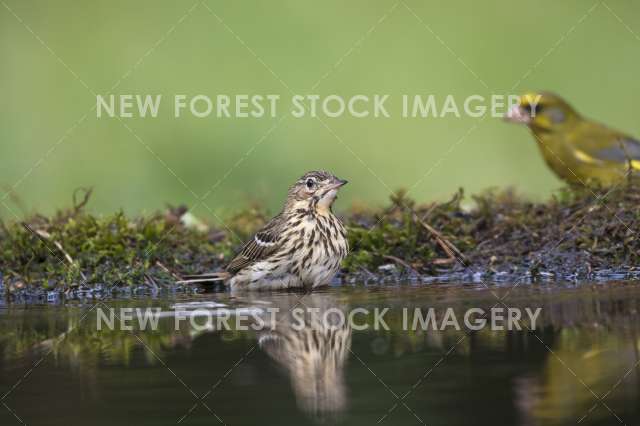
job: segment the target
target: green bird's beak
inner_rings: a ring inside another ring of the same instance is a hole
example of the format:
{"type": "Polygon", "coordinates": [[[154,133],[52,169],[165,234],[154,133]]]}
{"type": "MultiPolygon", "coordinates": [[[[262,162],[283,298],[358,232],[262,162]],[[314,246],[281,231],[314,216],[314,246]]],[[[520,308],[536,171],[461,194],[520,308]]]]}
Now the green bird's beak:
{"type": "Polygon", "coordinates": [[[508,122],[514,123],[527,124],[531,124],[531,117],[529,113],[520,105],[516,105],[509,110],[504,119],[508,122]]]}

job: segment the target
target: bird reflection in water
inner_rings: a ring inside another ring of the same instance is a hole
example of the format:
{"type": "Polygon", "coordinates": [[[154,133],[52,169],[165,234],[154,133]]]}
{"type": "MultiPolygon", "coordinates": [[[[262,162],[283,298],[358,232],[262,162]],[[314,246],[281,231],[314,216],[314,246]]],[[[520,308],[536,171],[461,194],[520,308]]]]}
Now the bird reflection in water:
{"type": "Polygon", "coordinates": [[[335,417],[345,410],[347,403],[347,398],[344,375],[345,364],[350,351],[352,332],[344,307],[340,305],[336,297],[330,294],[292,294],[274,298],[273,302],[278,309],[278,314],[274,323],[266,322],[270,327],[258,333],[259,346],[289,377],[300,409],[320,419],[335,417]]]}

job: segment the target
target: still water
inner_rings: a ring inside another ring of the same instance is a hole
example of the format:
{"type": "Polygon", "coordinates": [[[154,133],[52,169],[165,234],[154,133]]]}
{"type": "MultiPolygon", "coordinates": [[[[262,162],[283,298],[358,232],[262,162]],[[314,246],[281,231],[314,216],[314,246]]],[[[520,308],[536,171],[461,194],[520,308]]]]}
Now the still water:
{"type": "Polygon", "coordinates": [[[218,293],[111,301],[98,305],[90,301],[60,305],[0,306],[0,425],[175,425],[337,424],[354,425],[611,425],[640,423],[639,326],[640,289],[636,283],[584,284],[539,284],[488,288],[457,284],[381,287],[335,287],[307,295],[295,293],[237,295],[218,293]],[[535,325],[524,320],[520,330],[467,329],[462,320],[471,307],[490,312],[491,307],[542,308],[535,325]],[[122,330],[119,321],[109,330],[109,311],[122,316],[122,308],[142,308],[140,312],[158,312],[156,328],[134,322],[133,330],[122,330]],[[442,330],[412,324],[416,307],[420,313],[435,312],[438,329],[447,311],[452,311],[461,329],[450,324],[442,330]],[[277,309],[276,322],[266,321],[256,330],[232,319],[245,316],[252,325],[277,309]],[[341,322],[336,312],[351,313],[360,308],[353,324],[341,322]],[[197,311],[196,319],[176,321],[176,311],[182,314],[197,311]],[[215,322],[222,316],[232,318],[230,327],[215,322]],[[334,312],[320,321],[314,313],[334,312]],[[299,308],[305,308],[303,315],[292,315],[299,308]],[[376,314],[383,318],[385,325],[377,323],[376,314]]]}

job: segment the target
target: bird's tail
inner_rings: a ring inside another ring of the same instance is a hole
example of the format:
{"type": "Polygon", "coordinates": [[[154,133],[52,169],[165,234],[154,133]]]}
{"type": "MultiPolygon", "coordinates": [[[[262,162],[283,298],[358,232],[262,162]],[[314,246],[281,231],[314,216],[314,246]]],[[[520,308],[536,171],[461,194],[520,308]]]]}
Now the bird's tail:
{"type": "Polygon", "coordinates": [[[182,276],[183,280],[176,281],[176,284],[212,283],[227,281],[231,276],[230,272],[223,271],[220,272],[215,272],[203,274],[195,275],[186,275],[182,276]]]}

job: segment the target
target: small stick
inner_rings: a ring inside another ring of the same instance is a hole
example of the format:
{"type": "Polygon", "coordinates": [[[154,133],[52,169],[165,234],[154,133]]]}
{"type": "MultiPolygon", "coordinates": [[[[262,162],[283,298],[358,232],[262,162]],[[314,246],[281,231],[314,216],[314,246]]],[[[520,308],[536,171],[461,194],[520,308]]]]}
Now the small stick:
{"type": "MultiPolygon", "coordinates": [[[[64,257],[71,266],[78,266],[78,270],[82,279],[85,284],[86,282],[86,277],[82,271],[79,266],[63,247],[60,242],[55,240],[51,240],[51,235],[47,232],[43,230],[33,230],[37,235],[43,239],[52,241],[53,243],[62,253],[64,257]]],[[[28,230],[31,230],[30,226],[23,224],[28,230]]]]}
{"type": "Polygon", "coordinates": [[[385,258],[393,261],[403,266],[407,269],[411,271],[418,276],[420,276],[420,274],[409,264],[405,261],[397,257],[390,255],[383,255],[383,258],[385,258]]]}
{"type": "Polygon", "coordinates": [[[154,291],[158,291],[159,289],[159,287],[153,278],[153,277],[148,274],[145,273],[144,276],[147,282],[154,291]]]}
{"type": "Polygon", "coordinates": [[[627,166],[628,170],[627,171],[627,185],[632,186],[634,179],[634,170],[633,163],[634,159],[630,154],[626,145],[624,139],[619,139],[620,145],[626,158],[627,166]]]}
{"type": "Polygon", "coordinates": [[[206,282],[213,282],[224,281],[224,277],[218,277],[216,278],[209,278],[195,279],[191,279],[176,281],[175,284],[188,284],[206,282]]]}
{"type": "Polygon", "coordinates": [[[181,277],[170,270],[163,264],[159,261],[156,261],[156,265],[159,267],[168,274],[172,276],[173,278],[177,280],[181,280],[182,279],[181,277]]]}
{"type": "Polygon", "coordinates": [[[424,228],[435,237],[437,242],[449,257],[451,259],[461,259],[461,263],[467,263],[467,259],[465,255],[452,243],[448,240],[439,232],[435,229],[420,219],[414,214],[414,219],[424,228]],[[459,255],[457,258],[455,254],[459,255]]]}
{"type": "Polygon", "coordinates": [[[89,187],[89,188],[80,187],[75,189],[72,195],[72,200],[74,208],[74,213],[77,214],[88,202],[92,194],[93,188],[89,187]],[[82,200],[78,201],[77,196],[79,192],[83,192],[82,200]]]}
{"type": "Polygon", "coordinates": [[[190,279],[209,278],[213,278],[220,277],[221,272],[214,272],[210,273],[198,274],[189,275],[185,275],[181,278],[183,279],[190,279]]]}
{"type": "Polygon", "coordinates": [[[434,202],[428,206],[427,210],[423,216],[422,217],[422,221],[424,221],[428,219],[434,210],[438,207],[438,203],[434,202]]]}
{"type": "Polygon", "coordinates": [[[358,267],[367,274],[372,279],[377,279],[377,276],[370,271],[366,268],[363,266],[358,267]]]}
{"type": "Polygon", "coordinates": [[[455,257],[452,257],[443,259],[442,258],[433,260],[432,263],[436,265],[447,265],[453,263],[454,263],[457,261],[455,257]]]}

